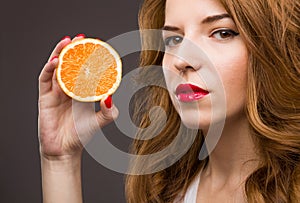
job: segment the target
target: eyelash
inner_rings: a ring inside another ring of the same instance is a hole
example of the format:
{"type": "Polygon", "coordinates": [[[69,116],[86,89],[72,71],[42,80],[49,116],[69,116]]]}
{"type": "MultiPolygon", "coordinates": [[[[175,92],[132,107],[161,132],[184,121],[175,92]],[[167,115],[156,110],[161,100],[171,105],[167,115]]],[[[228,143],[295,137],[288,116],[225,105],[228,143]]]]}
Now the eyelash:
{"type": "Polygon", "coordinates": [[[229,32],[230,36],[229,37],[223,38],[219,39],[221,38],[213,37],[219,40],[226,40],[230,38],[230,39],[234,38],[234,37],[239,35],[240,34],[230,29],[221,29],[219,30],[218,30],[212,33],[210,37],[212,37],[217,34],[221,34],[223,31],[223,33],[227,33],[228,34],[229,32]]]}
{"type": "MultiPolygon", "coordinates": [[[[239,35],[240,34],[230,29],[221,29],[219,30],[218,30],[214,32],[209,36],[212,37],[213,37],[217,39],[218,40],[222,41],[234,38],[234,37],[239,35]],[[223,31],[223,35],[225,33],[230,34],[230,36],[225,38],[219,38],[214,36],[214,35],[219,34],[221,34],[223,31]]],[[[178,36],[171,36],[169,37],[168,37],[163,40],[166,47],[173,47],[182,42],[183,38],[184,37],[178,36]],[[174,45],[170,45],[170,44],[172,41],[173,40],[177,40],[177,41],[174,45]]]]}

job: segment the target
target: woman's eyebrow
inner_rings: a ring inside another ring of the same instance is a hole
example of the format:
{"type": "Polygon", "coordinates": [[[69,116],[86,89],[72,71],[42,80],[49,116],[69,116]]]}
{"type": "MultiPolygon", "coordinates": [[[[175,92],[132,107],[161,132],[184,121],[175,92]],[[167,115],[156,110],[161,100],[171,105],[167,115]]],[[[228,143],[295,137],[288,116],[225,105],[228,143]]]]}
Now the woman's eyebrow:
{"type": "MultiPolygon", "coordinates": [[[[231,20],[231,16],[229,14],[225,13],[223,14],[216,15],[205,17],[207,18],[203,19],[201,23],[204,24],[209,24],[220,20],[226,18],[230,18],[231,20]]],[[[162,30],[169,31],[176,31],[181,30],[178,27],[165,25],[165,26],[162,27],[162,30]]]]}
{"type": "Polygon", "coordinates": [[[203,24],[207,24],[212,23],[225,18],[231,18],[231,16],[229,14],[225,13],[223,14],[215,15],[206,17],[201,23],[203,24]]]}
{"type": "Polygon", "coordinates": [[[167,26],[163,26],[162,29],[162,30],[169,31],[176,31],[181,30],[177,27],[171,26],[165,25],[167,26]]]}

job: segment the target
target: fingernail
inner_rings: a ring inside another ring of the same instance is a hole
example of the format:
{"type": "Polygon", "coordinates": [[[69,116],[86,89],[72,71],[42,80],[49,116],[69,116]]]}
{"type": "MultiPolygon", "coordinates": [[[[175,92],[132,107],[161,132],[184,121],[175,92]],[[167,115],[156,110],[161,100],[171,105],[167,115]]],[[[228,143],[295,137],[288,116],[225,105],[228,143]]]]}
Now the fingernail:
{"type": "Polygon", "coordinates": [[[112,97],[110,96],[108,96],[104,102],[107,108],[111,108],[112,106],[112,97]]]}
{"type": "Polygon", "coordinates": [[[85,34],[79,34],[75,36],[77,37],[81,37],[85,38],[86,37],[85,34]]]}
{"type": "Polygon", "coordinates": [[[59,57],[57,56],[53,56],[50,60],[50,62],[59,57]]]}
{"type": "Polygon", "coordinates": [[[66,36],[62,38],[61,41],[62,41],[68,38],[69,39],[71,39],[70,36],[66,36]]]}

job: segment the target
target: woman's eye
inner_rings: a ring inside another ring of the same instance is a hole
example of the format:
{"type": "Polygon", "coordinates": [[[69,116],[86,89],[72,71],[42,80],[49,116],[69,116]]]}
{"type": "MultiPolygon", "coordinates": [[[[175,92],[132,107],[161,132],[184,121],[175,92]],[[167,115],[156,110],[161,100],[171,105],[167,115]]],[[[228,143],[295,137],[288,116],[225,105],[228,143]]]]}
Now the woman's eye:
{"type": "Polygon", "coordinates": [[[219,40],[223,40],[230,39],[240,34],[232,30],[217,30],[219,31],[215,31],[211,36],[219,40]]]}
{"type": "Polygon", "coordinates": [[[178,36],[170,36],[172,37],[167,37],[164,41],[165,46],[167,46],[172,47],[177,45],[181,43],[183,39],[182,37],[178,36]]]}

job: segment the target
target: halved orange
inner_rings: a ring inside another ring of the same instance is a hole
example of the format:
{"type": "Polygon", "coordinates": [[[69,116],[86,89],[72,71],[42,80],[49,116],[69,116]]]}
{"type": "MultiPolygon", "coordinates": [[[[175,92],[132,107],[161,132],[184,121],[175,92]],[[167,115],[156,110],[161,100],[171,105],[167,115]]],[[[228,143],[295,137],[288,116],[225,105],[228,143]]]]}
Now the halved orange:
{"type": "Polygon", "coordinates": [[[81,39],[72,42],[65,47],[64,47],[59,56],[59,61],[56,73],[58,83],[64,92],[73,99],[84,102],[92,102],[101,100],[114,93],[117,89],[121,81],[122,69],[122,65],[121,60],[117,52],[107,43],[97,39],[89,38],[81,39]]]}

